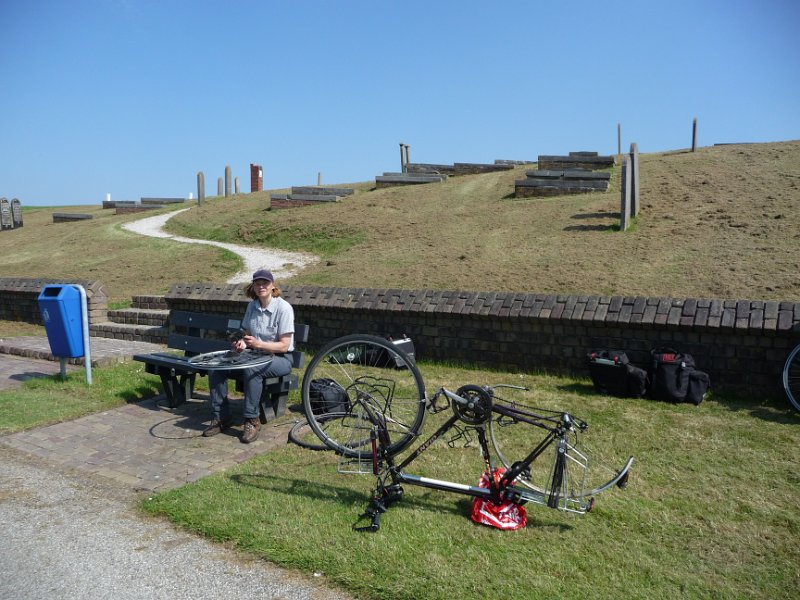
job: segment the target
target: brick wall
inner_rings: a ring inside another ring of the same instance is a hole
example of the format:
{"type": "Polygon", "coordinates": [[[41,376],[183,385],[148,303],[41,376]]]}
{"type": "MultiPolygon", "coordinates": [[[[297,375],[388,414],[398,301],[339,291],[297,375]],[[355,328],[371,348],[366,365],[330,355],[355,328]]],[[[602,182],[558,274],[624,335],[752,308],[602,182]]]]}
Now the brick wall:
{"type": "MultiPolygon", "coordinates": [[[[646,365],[650,348],[667,344],[694,355],[699,368],[710,373],[713,387],[759,393],[780,393],[782,367],[789,350],[800,342],[800,302],[600,296],[577,296],[515,293],[348,288],[284,287],[284,297],[294,305],[297,321],[311,325],[309,348],[317,348],[334,338],[351,333],[412,336],[420,359],[451,361],[503,369],[526,371],[542,369],[554,372],[586,374],[585,353],[596,346],[625,349],[635,363],[646,365]]],[[[247,302],[242,285],[178,283],[173,286],[164,299],[170,309],[211,312],[241,317],[247,302]]],[[[57,280],[0,278],[0,319],[41,323],[37,299],[42,287],[57,280]]],[[[106,321],[107,297],[100,282],[69,281],[83,285],[87,292],[91,322],[106,321]]]]}
{"type": "MultiPolygon", "coordinates": [[[[419,358],[451,361],[503,369],[526,371],[541,369],[557,372],[586,374],[585,353],[596,346],[625,349],[634,362],[646,365],[652,347],[667,345],[694,354],[699,368],[711,374],[713,387],[759,393],[780,393],[782,367],[789,350],[800,341],[800,303],[769,301],[551,295],[514,293],[304,287],[285,287],[283,296],[295,306],[296,320],[311,325],[310,347],[318,347],[338,336],[357,332],[396,336],[404,333],[413,337],[419,358]]],[[[175,284],[165,298],[170,309],[197,310],[241,316],[246,302],[241,285],[175,284]]]]}
{"type": "Polygon", "coordinates": [[[79,280],[39,279],[17,278],[0,278],[0,319],[12,321],[19,321],[41,325],[42,321],[38,303],[38,296],[45,285],[62,283],[77,284],[82,285],[86,292],[90,323],[106,322],[108,309],[107,296],[101,283],[79,280]]]}

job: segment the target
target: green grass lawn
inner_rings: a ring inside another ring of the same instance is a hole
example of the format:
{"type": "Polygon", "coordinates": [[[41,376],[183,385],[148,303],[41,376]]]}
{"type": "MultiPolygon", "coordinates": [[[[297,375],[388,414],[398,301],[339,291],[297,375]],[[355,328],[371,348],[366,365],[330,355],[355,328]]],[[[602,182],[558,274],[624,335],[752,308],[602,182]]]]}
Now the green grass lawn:
{"type": "MultiPolygon", "coordinates": [[[[460,598],[641,597],[790,598],[800,586],[800,512],[797,507],[800,478],[800,419],[782,399],[712,398],[698,407],[600,396],[594,393],[588,380],[467,370],[452,366],[422,364],[428,392],[443,384],[454,389],[464,383],[520,383],[531,388],[528,400],[542,407],[569,410],[591,423],[585,439],[611,448],[623,460],[631,453],[636,460],[629,488],[600,494],[595,510],[584,516],[570,515],[528,504],[528,527],[508,533],[475,524],[469,519],[470,501],[467,497],[408,486],[404,498],[384,515],[379,533],[357,533],[351,529],[366,506],[375,481],[371,475],[337,474],[338,458],[329,452],[316,452],[289,445],[221,474],[146,500],[142,505],[149,512],[165,515],[186,528],[275,562],[308,573],[321,573],[330,582],[364,598],[460,598]]],[[[411,473],[475,484],[483,466],[475,443],[467,448],[439,443],[418,461],[411,473]]],[[[425,430],[431,432],[444,414],[430,417],[425,430]]]]}
{"type": "MultiPolygon", "coordinates": [[[[142,501],[144,511],[167,517],[183,527],[275,563],[309,574],[322,574],[327,581],[361,598],[471,598],[632,597],[794,598],[800,585],[800,512],[797,507],[800,490],[800,418],[783,398],[714,397],[697,407],[596,395],[588,379],[497,372],[422,362],[421,367],[429,394],[441,385],[456,390],[461,384],[512,383],[529,387],[524,399],[545,409],[565,409],[590,422],[585,442],[614,454],[620,466],[629,454],[636,458],[629,487],[598,495],[596,509],[582,517],[528,504],[528,527],[505,533],[470,521],[470,498],[406,485],[406,496],[384,515],[379,533],[355,533],[352,528],[367,505],[375,483],[373,476],[338,474],[336,455],[286,445],[223,473],[142,501]]],[[[156,379],[144,375],[140,363],[126,363],[93,370],[93,385],[86,386],[83,371],[72,372],[64,382],[57,376],[31,380],[16,389],[0,393],[0,435],[135,402],[159,392],[156,379]]],[[[414,474],[474,485],[484,468],[473,437],[470,447],[437,442],[412,468],[414,474]]],[[[431,433],[447,412],[429,416],[425,431],[431,433]]],[[[289,401],[300,401],[296,390],[289,401]]]]}

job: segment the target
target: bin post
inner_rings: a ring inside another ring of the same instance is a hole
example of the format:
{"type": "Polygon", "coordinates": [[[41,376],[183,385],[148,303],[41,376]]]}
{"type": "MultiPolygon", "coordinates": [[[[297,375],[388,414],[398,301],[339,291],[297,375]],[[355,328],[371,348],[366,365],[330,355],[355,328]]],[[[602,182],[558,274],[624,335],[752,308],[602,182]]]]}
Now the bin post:
{"type": "MultiPolygon", "coordinates": [[[[89,335],[88,312],[88,304],[86,292],[82,285],[76,284],[72,284],[79,292],[81,299],[81,310],[82,332],[84,347],[84,354],[85,374],[87,385],[92,385],[91,360],[90,342],[89,335]]],[[[65,360],[62,356],[61,360],[62,378],[65,376],[65,360]]]]}

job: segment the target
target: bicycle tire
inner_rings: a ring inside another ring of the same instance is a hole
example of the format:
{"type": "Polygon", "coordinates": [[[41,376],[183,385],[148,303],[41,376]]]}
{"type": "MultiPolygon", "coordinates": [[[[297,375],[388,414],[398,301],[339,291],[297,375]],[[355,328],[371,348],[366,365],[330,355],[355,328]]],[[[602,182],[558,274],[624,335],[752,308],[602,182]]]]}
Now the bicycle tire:
{"type": "Polygon", "coordinates": [[[272,361],[274,357],[270,354],[249,350],[245,350],[241,352],[237,352],[230,350],[219,350],[204,353],[193,356],[188,359],[188,363],[194,367],[205,370],[230,370],[241,369],[263,365],[272,361]]]}
{"type": "MultiPolygon", "coordinates": [[[[614,486],[625,487],[633,460],[631,456],[621,468],[611,467],[615,463],[607,457],[611,450],[587,447],[582,438],[579,443],[576,436],[573,442],[564,437],[563,444],[558,437],[552,442],[552,452],[549,448],[532,463],[528,472],[521,474],[515,483],[531,490],[542,497],[545,504],[553,508],[563,508],[573,503],[582,504],[582,500],[590,498],[614,486]],[[563,453],[558,452],[563,447],[563,453]]],[[[529,454],[532,448],[531,443],[530,428],[508,417],[516,411],[522,416],[534,413],[537,409],[518,404],[509,405],[494,403],[493,416],[489,423],[489,435],[496,455],[506,469],[510,469],[514,463],[510,456],[521,460],[529,454]]]]}
{"type": "Polygon", "coordinates": [[[782,378],[783,386],[788,400],[796,411],[800,412],[800,343],[789,354],[783,367],[782,378]]]}
{"type": "Polygon", "coordinates": [[[317,451],[329,451],[330,449],[327,445],[322,442],[310,426],[307,420],[304,419],[296,422],[288,433],[288,442],[292,443],[306,449],[317,451]]]}
{"type": "Polygon", "coordinates": [[[301,390],[305,415],[312,429],[325,444],[337,453],[348,457],[359,458],[371,452],[370,435],[374,426],[360,403],[369,403],[370,409],[382,415],[391,441],[385,449],[387,455],[392,456],[402,451],[420,434],[425,418],[426,395],[423,378],[413,359],[389,340],[366,334],[353,334],[332,340],[316,353],[305,372],[301,390]],[[347,405],[328,409],[320,406],[317,398],[312,398],[311,385],[314,380],[332,380],[347,392],[347,405]]]}

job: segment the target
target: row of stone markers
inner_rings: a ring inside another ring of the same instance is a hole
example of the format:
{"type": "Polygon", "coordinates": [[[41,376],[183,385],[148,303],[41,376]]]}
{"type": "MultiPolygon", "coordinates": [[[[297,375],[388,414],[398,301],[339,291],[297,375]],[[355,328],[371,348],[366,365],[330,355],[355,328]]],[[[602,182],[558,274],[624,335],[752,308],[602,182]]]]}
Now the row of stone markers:
{"type": "Polygon", "coordinates": [[[0,230],[8,230],[18,228],[23,226],[23,221],[22,217],[21,204],[19,200],[15,198],[9,201],[4,197],[0,199],[0,230]]]}
{"type": "Polygon", "coordinates": [[[114,214],[123,214],[153,210],[176,204],[185,203],[188,199],[172,197],[142,197],[139,201],[127,200],[116,200],[118,201],[107,200],[103,201],[102,206],[105,209],[116,209],[114,214]]]}
{"type": "Polygon", "coordinates": [[[313,186],[293,186],[290,193],[286,194],[276,193],[270,194],[270,207],[274,209],[283,208],[290,208],[323,202],[337,202],[343,197],[353,195],[355,191],[353,188],[313,186]]]}
{"type": "Polygon", "coordinates": [[[479,163],[455,163],[451,165],[446,164],[414,163],[410,162],[410,146],[400,142],[400,172],[385,172],[381,175],[375,177],[376,188],[382,188],[389,187],[443,182],[450,176],[485,173],[509,170],[513,169],[515,165],[524,164],[524,161],[497,160],[493,164],[479,163]]]}
{"type": "Polygon", "coordinates": [[[596,152],[570,152],[568,156],[542,155],[538,157],[538,169],[526,171],[526,179],[515,181],[515,197],[540,197],[587,193],[597,191],[608,191],[611,173],[607,171],[597,171],[613,167],[616,163],[615,156],[601,156],[596,152]]]}

